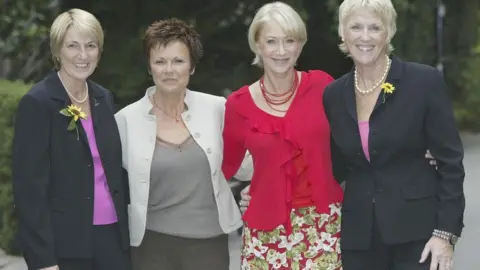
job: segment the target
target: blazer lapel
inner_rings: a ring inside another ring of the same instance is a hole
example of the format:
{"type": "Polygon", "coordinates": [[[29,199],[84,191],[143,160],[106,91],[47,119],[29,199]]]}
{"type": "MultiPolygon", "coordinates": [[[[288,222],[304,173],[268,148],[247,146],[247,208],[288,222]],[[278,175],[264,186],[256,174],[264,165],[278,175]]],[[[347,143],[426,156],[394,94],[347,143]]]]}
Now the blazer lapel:
{"type": "Polygon", "coordinates": [[[395,88],[394,92],[392,93],[386,93],[382,90],[377,99],[377,101],[373,110],[374,111],[383,104],[385,104],[389,98],[390,98],[395,94],[398,89],[397,90],[397,86],[399,79],[400,79],[403,68],[403,62],[397,57],[392,55],[391,60],[391,66],[385,82],[388,83],[392,84],[395,88]]]}
{"type": "MultiPolygon", "coordinates": [[[[61,105],[58,113],[60,114],[60,110],[63,109],[72,104],[72,103],[61,81],[60,80],[56,71],[52,71],[47,77],[46,82],[45,82],[48,89],[50,90],[52,99],[53,99],[60,103],[61,105]]],[[[88,147],[88,140],[84,129],[82,125],[80,120],[76,121],[77,130],[78,130],[79,140],[82,140],[84,144],[88,147]]],[[[77,131],[73,130],[68,132],[77,132],[77,131]]],[[[67,126],[64,127],[67,129],[67,126]]]]}
{"type": "Polygon", "coordinates": [[[113,121],[113,111],[105,98],[104,92],[95,84],[88,80],[90,99],[90,108],[92,120],[92,123],[94,130],[97,148],[101,158],[104,165],[105,163],[104,159],[107,158],[107,152],[106,147],[109,143],[109,135],[113,131],[106,130],[112,126],[104,122],[109,120],[113,121]],[[108,117],[110,114],[112,117],[108,117]]]}
{"type": "MultiPolygon", "coordinates": [[[[104,109],[103,107],[106,106],[108,110],[109,104],[104,103],[106,102],[104,93],[99,89],[98,90],[98,86],[93,83],[89,81],[88,81],[90,100],[90,106],[91,116],[93,121],[93,125],[96,129],[97,128],[100,120],[100,117],[96,117],[98,116],[98,112],[104,109]]],[[[112,113],[113,115],[113,110],[112,113]]]]}
{"type": "MultiPolygon", "coordinates": [[[[391,83],[395,88],[394,92],[390,94],[386,94],[382,91],[378,96],[375,106],[373,110],[374,111],[383,104],[390,98],[395,94],[398,89],[397,86],[398,82],[401,77],[403,69],[403,62],[396,56],[391,57],[392,61],[391,66],[385,82],[391,83]]],[[[357,123],[358,121],[356,105],[355,91],[354,78],[354,67],[348,74],[345,83],[344,89],[343,93],[346,104],[347,109],[349,113],[353,120],[357,123]]]]}
{"type": "Polygon", "coordinates": [[[346,107],[349,114],[355,122],[356,124],[358,121],[358,119],[356,105],[355,91],[354,80],[354,73],[353,68],[348,74],[345,83],[343,91],[343,95],[346,103],[346,107]]]}
{"type": "MultiPolygon", "coordinates": [[[[97,143],[97,147],[100,153],[101,152],[98,142],[97,130],[100,117],[98,115],[99,110],[99,106],[101,103],[105,103],[103,98],[104,96],[103,92],[94,84],[91,81],[87,80],[89,95],[90,115],[87,117],[91,117],[97,143]]],[[[88,148],[90,154],[91,154],[90,147],[87,134],[80,120],[79,120],[77,125],[79,129],[80,136],[83,140],[88,148]]],[[[107,104],[103,104],[104,106],[108,106],[107,104]]]]}

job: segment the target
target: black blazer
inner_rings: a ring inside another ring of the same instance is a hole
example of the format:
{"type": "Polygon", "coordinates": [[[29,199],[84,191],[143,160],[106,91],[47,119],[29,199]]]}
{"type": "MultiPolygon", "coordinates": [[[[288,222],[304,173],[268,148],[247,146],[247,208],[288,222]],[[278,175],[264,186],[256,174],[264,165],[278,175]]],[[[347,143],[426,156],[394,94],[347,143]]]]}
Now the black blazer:
{"type": "Polygon", "coordinates": [[[391,94],[380,94],[370,118],[369,150],[371,162],[367,160],[363,152],[359,133],[356,107],[353,70],[328,86],[324,93],[324,105],[331,127],[334,174],[337,180],[346,180],[346,187],[342,212],[342,249],[368,249],[370,242],[373,217],[374,212],[381,233],[385,242],[389,244],[402,243],[417,240],[430,239],[434,228],[461,235],[465,203],[463,184],[465,174],[463,164],[463,148],[455,122],[445,83],[440,73],[432,67],[420,64],[405,62],[396,57],[392,57],[392,64],[386,82],[392,83],[396,90],[391,94]],[[438,172],[430,165],[424,154],[428,148],[438,163],[438,172]]]}
{"type": "MultiPolygon", "coordinates": [[[[57,258],[88,258],[92,255],[93,200],[94,188],[94,171],[92,158],[85,131],[78,120],[77,125],[79,129],[79,139],[76,132],[67,130],[70,119],[58,112],[71,103],[69,98],[56,73],[52,71],[45,79],[38,83],[20,100],[17,110],[14,133],[12,158],[13,162],[13,180],[14,200],[19,221],[17,237],[29,269],[37,269],[57,264],[57,258]]],[[[127,214],[128,194],[128,180],[122,168],[122,157],[120,137],[114,117],[114,107],[111,93],[92,81],[88,81],[91,111],[97,144],[119,221],[121,244],[127,250],[129,246],[129,240],[127,214]]]]}

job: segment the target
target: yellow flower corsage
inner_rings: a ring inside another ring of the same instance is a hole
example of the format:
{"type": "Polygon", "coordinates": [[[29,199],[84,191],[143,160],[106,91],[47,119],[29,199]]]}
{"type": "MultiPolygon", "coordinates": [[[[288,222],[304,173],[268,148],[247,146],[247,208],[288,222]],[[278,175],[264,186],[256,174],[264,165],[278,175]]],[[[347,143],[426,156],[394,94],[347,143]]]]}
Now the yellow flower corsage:
{"type": "Polygon", "coordinates": [[[86,113],[82,112],[81,108],[73,104],[72,104],[66,107],[60,111],[61,114],[71,118],[71,120],[67,128],[70,131],[76,129],[77,133],[77,140],[79,137],[78,132],[78,128],[76,124],[79,118],[80,119],[87,119],[86,113]]]}
{"type": "Polygon", "coordinates": [[[383,89],[384,93],[388,94],[392,94],[395,90],[395,87],[390,83],[386,82],[382,84],[381,87],[383,89]]]}
{"type": "Polygon", "coordinates": [[[395,90],[395,86],[390,83],[386,82],[385,82],[381,84],[381,88],[383,91],[383,101],[385,104],[385,95],[388,94],[392,94],[395,90]]]}

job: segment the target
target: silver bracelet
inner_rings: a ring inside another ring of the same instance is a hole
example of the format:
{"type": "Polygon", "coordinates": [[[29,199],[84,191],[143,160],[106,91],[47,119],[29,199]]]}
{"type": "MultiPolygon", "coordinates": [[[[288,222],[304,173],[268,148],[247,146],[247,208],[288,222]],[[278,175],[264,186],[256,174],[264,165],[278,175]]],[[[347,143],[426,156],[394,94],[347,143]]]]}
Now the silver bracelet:
{"type": "Polygon", "coordinates": [[[442,239],[447,241],[451,241],[450,240],[453,234],[448,232],[443,231],[435,229],[432,234],[434,236],[442,239]]]}

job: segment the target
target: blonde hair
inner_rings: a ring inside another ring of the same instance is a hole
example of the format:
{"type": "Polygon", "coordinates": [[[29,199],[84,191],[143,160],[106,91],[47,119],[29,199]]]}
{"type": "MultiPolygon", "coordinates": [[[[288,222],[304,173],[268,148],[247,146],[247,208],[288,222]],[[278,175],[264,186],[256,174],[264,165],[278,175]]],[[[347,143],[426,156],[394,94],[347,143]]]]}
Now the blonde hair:
{"type": "Polygon", "coordinates": [[[305,24],[299,14],[290,6],[282,2],[274,2],[263,5],[256,13],[248,30],[248,41],[251,51],[256,55],[251,65],[256,65],[262,68],[263,64],[262,61],[258,53],[256,44],[263,25],[267,22],[273,21],[278,24],[285,34],[300,42],[302,47],[307,42],[307,33],[305,24]]]}
{"type": "Polygon", "coordinates": [[[52,25],[50,31],[50,48],[52,55],[54,66],[56,69],[60,69],[61,64],[59,60],[59,55],[67,32],[72,26],[76,28],[81,32],[94,38],[101,53],[103,51],[104,39],[104,34],[101,25],[94,15],[86,11],[79,9],[71,9],[57,16],[52,25]]]}
{"type": "Polygon", "coordinates": [[[387,48],[387,54],[390,54],[394,49],[393,44],[392,46],[391,41],[397,30],[396,23],[397,14],[393,5],[390,0],[344,0],[339,8],[339,15],[338,34],[342,39],[342,43],[338,45],[340,49],[343,53],[348,54],[348,50],[346,45],[343,40],[343,32],[345,25],[345,23],[349,16],[359,9],[365,8],[377,14],[386,27],[387,33],[387,39],[388,43],[387,48]]]}

